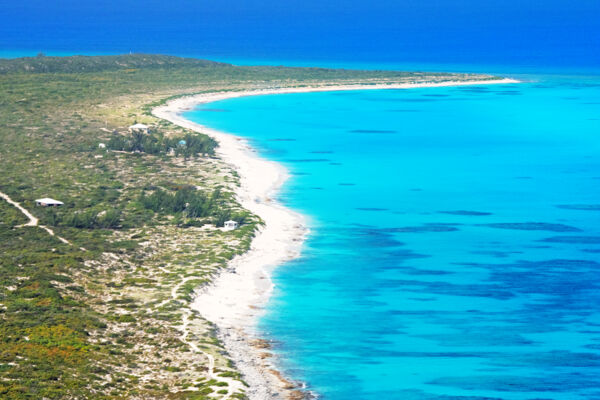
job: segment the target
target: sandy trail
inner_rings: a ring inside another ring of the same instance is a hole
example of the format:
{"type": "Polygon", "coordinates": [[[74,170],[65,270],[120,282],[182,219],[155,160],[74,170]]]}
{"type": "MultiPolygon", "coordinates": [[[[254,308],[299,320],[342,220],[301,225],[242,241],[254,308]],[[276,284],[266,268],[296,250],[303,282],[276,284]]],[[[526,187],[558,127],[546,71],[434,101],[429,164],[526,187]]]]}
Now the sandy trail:
{"type": "Polygon", "coordinates": [[[0,192],[0,197],[2,198],[10,204],[17,208],[20,211],[29,219],[28,223],[17,226],[17,227],[32,226],[37,226],[38,224],[38,219],[34,216],[27,210],[21,206],[18,202],[12,200],[9,196],[2,192],[0,192]]]}
{"type": "MultiPolygon", "coordinates": [[[[213,355],[200,349],[193,341],[187,340],[190,333],[189,324],[190,326],[190,318],[193,314],[192,310],[186,307],[182,309],[183,313],[182,322],[183,323],[176,328],[181,332],[180,340],[185,343],[195,352],[203,355],[208,360],[208,370],[207,374],[209,378],[218,382],[223,382],[227,383],[227,386],[218,388],[220,390],[227,389],[227,394],[221,398],[224,400],[229,399],[234,393],[239,393],[246,389],[240,381],[230,377],[219,376],[215,369],[215,359],[213,355]]],[[[189,280],[198,279],[198,277],[185,277],[176,285],[172,289],[169,298],[155,306],[154,308],[158,309],[171,301],[177,301],[179,289],[189,280]]]]}
{"type": "MultiPolygon", "coordinates": [[[[15,207],[25,215],[30,221],[21,225],[15,226],[16,228],[27,227],[34,227],[36,226],[46,231],[50,235],[55,237],[65,244],[71,245],[73,244],[61,236],[55,235],[53,230],[43,225],[39,225],[39,220],[17,202],[11,199],[9,196],[2,192],[0,192],[0,197],[15,207]]],[[[85,250],[84,247],[80,249],[85,250]]]]}

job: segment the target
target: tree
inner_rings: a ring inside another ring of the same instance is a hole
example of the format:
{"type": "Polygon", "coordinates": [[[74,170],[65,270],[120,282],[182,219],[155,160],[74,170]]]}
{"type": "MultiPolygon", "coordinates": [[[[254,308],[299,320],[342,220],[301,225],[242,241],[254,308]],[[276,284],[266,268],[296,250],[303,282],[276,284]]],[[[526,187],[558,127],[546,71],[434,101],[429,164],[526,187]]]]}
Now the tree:
{"type": "Polygon", "coordinates": [[[133,131],[132,134],[131,143],[131,147],[130,151],[136,151],[143,152],[144,150],[144,144],[145,134],[141,132],[137,131],[133,131]]]}

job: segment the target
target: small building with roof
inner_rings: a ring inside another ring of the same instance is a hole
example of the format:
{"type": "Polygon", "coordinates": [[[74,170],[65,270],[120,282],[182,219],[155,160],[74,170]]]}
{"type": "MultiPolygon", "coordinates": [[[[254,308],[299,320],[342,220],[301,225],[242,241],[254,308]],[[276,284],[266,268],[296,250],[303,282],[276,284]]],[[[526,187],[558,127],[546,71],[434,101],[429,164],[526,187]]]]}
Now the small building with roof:
{"type": "Polygon", "coordinates": [[[224,230],[228,231],[236,229],[238,226],[238,222],[231,220],[224,222],[224,230]]]}
{"type": "Polygon", "coordinates": [[[149,127],[146,125],[141,123],[137,123],[135,124],[130,126],[129,129],[129,130],[131,133],[136,132],[140,132],[146,134],[150,133],[149,132],[149,127]]]}
{"type": "Polygon", "coordinates": [[[64,203],[60,201],[50,198],[43,198],[35,200],[37,206],[50,207],[56,207],[64,205],[64,203]]]}

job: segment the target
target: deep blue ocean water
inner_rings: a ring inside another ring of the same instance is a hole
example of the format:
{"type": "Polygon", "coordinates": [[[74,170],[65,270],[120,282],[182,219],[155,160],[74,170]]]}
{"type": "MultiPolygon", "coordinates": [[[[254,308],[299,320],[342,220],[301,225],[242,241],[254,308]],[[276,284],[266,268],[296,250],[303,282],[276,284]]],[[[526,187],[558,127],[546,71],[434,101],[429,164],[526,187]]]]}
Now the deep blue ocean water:
{"type": "Polygon", "coordinates": [[[194,0],[165,1],[161,0],[92,1],[64,0],[57,2],[42,0],[14,1],[0,0],[0,58],[44,52],[48,54],[110,54],[135,52],[162,53],[255,63],[273,63],[320,65],[342,65],[349,62],[373,65],[411,63],[421,68],[440,63],[474,67],[495,65],[518,67],[520,72],[531,70],[542,71],[561,69],[600,70],[600,2],[596,0],[460,0],[243,0],[223,0],[210,2],[194,0]]]}
{"type": "Polygon", "coordinates": [[[279,197],[284,204],[308,216],[311,233],[301,258],[277,268],[274,277],[277,287],[259,327],[275,343],[284,371],[327,399],[600,399],[600,78],[539,76],[525,83],[483,86],[292,94],[239,98],[213,103],[186,114],[187,118],[249,139],[264,157],[282,162],[293,174],[279,197]]]}

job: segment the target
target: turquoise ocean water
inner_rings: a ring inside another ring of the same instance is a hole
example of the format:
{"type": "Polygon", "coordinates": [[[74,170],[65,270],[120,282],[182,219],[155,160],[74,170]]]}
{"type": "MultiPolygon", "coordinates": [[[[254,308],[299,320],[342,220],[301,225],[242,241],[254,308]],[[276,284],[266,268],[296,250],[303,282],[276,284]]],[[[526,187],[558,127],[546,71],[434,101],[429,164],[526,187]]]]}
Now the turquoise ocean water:
{"type": "Polygon", "coordinates": [[[571,399],[600,399],[600,78],[541,76],[520,84],[485,86],[292,94],[238,98],[208,104],[186,114],[187,118],[249,139],[264,157],[284,163],[293,175],[279,196],[284,204],[307,215],[311,230],[302,257],[275,270],[276,289],[259,328],[274,342],[285,372],[325,399],[571,399]]]}

